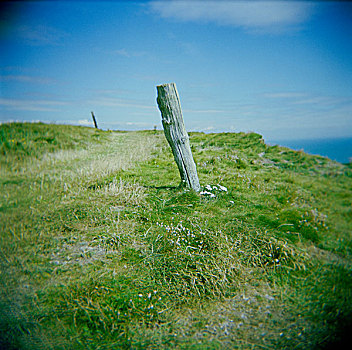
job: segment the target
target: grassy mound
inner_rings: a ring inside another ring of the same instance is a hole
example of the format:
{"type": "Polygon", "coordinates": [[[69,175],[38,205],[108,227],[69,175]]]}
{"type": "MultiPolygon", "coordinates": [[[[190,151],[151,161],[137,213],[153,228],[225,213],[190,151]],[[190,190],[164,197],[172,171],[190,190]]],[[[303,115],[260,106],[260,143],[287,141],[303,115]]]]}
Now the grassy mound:
{"type": "Polygon", "coordinates": [[[267,146],[259,134],[230,133],[216,134],[190,133],[190,141],[203,191],[199,194],[179,187],[179,173],[162,132],[110,132],[80,127],[38,124],[8,124],[0,126],[1,183],[0,222],[1,227],[0,322],[0,348],[17,349],[227,349],[275,348],[300,349],[324,348],[342,338],[345,327],[351,324],[352,306],[351,258],[352,254],[351,224],[352,168],[322,157],[312,156],[286,148],[267,146]]]}

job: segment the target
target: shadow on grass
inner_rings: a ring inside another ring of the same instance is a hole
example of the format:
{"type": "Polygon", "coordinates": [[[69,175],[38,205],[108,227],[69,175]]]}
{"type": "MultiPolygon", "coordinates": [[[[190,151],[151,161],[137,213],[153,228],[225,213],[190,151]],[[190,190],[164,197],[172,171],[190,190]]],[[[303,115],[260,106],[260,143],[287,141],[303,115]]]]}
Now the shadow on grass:
{"type": "Polygon", "coordinates": [[[182,188],[181,186],[151,186],[146,185],[142,187],[149,188],[159,190],[178,190],[182,188]]]}

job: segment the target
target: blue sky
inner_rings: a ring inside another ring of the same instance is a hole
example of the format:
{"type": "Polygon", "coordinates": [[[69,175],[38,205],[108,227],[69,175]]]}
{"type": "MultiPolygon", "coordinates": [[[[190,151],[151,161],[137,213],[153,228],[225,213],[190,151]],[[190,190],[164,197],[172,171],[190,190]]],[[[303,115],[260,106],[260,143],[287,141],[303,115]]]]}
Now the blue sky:
{"type": "Polygon", "coordinates": [[[88,125],[92,126],[90,112],[94,111],[100,127],[127,130],[161,128],[161,118],[156,103],[156,85],[175,81],[178,89],[187,130],[212,132],[229,131],[254,131],[262,134],[266,140],[352,137],[352,2],[304,1],[176,1],[85,1],[58,1],[18,2],[1,5],[0,26],[0,121],[37,121],[88,125]]]}

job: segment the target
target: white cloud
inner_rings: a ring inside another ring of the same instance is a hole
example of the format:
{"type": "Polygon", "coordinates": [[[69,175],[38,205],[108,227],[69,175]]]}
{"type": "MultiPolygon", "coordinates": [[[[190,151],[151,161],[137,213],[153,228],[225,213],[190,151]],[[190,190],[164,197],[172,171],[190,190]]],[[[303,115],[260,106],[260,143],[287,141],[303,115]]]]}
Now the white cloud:
{"type": "Polygon", "coordinates": [[[130,107],[142,109],[155,109],[155,106],[152,105],[142,104],[141,101],[130,99],[122,99],[111,97],[98,97],[98,98],[88,101],[93,105],[108,107],[130,107]]]}
{"type": "Polygon", "coordinates": [[[18,27],[17,32],[20,37],[24,40],[26,44],[33,46],[62,45],[64,41],[69,35],[68,33],[63,31],[56,28],[43,25],[30,26],[26,25],[21,25],[23,26],[18,27]]]}
{"type": "Polygon", "coordinates": [[[115,50],[112,52],[120,56],[126,57],[130,57],[131,55],[132,54],[128,53],[126,49],[122,48],[122,49],[115,50]]]}
{"type": "Polygon", "coordinates": [[[307,20],[312,13],[313,3],[300,1],[202,1],[185,1],[174,0],[170,1],[153,1],[149,3],[149,8],[163,18],[171,18],[183,21],[208,22],[213,22],[222,25],[241,27],[252,30],[283,30],[300,24],[307,20]]]}
{"type": "Polygon", "coordinates": [[[207,132],[215,130],[215,127],[211,125],[203,129],[205,133],[206,132],[207,132]]]}
{"type": "Polygon", "coordinates": [[[324,96],[308,96],[307,94],[306,98],[300,99],[294,102],[293,104],[300,105],[314,105],[322,107],[331,107],[336,108],[341,105],[346,104],[351,106],[352,101],[352,97],[346,97],[324,96]]]}
{"type": "Polygon", "coordinates": [[[263,97],[276,100],[285,100],[286,105],[292,106],[307,105],[314,105],[316,108],[321,107],[331,107],[335,109],[342,105],[346,105],[350,106],[352,102],[352,96],[338,96],[340,97],[335,96],[315,95],[307,93],[293,92],[279,92],[277,93],[267,93],[263,94],[263,97]]]}
{"type": "Polygon", "coordinates": [[[14,99],[10,99],[0,98],[0,106],[4,107],[7,111],[8,110],[34,111],[49,112],[59,111],[58,107],[63,105],[67,105],[67,102],[48,100],[30,100],[14,99]]]}
{"type": "Polygon", "coordinates": [[[99,127],[102,127],[103,129],[122,130],[153,130],[155,125],[159,130],[161,127],[160,123],[146,122],[139,122],[111,121],[103,121],[99,123],[99,127]]]}
{"type": "Polygon", "coordinates": [[[264,97],[269,98],[278,99],[285,98],[294,98],[303,97],[307,95],[303,93],[293,92],[280,92],[278,93],[267,93],[263,95],[264,97]]]}
{"type": "Polygon", "coordinates": [[[93,124],[92,120],[85,119],[81,119],[79,120],[78,121],[78,125],[85,126],[92,126],[92,122],[93,124]]]}
{"type": "Polygon", "coordinates": [[[0,81],[14,81],[22,83],[26,83],[43,84],[49,84],[54,82],[54,80],[49,78],[43,77],[34,76],[22,75],[3,75],[5,76],[0,76],[0,81]]]}
{"type": "Polygon", "coordinates": [[[212,114],[210,115],[217,114],[222,114],[228,112],[227,110],[219,109],[183,109],[184,113],[195,114],[212,114]]]}
{"type": "Polygon", "coordinates": [[[117,49],[112,51],[112,53],[117,55],[120,56],[128,58],[139,57],[147,56],[148,54],[147,52],[143,51],[135,51],[127,50],[124,48],[120,49],[117,49]]]}

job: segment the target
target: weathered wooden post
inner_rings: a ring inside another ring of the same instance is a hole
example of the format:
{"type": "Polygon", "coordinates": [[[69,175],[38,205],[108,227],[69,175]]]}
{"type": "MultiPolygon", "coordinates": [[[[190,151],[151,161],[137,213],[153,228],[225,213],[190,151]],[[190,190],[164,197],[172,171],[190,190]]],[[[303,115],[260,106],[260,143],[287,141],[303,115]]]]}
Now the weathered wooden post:
{"type": "Polygon", "coordinates": [[[171,148],[181,176],[181,181],[188,187],[196,191],[200,191],[200,186],[195,163],[192,154],[190,147],[189,138],[184,125],[180,102],[175,83],[173,83],[157,86],[157,93],[158,91],[157,101],[162,117],[162,122],[166,138],[171,148]]]}
{"type": "Polygon", "coordinates": [[[95,128],[98,129],[98,128],[95,116],[94,115],[93,110],[91,113],[95,128]]]}

